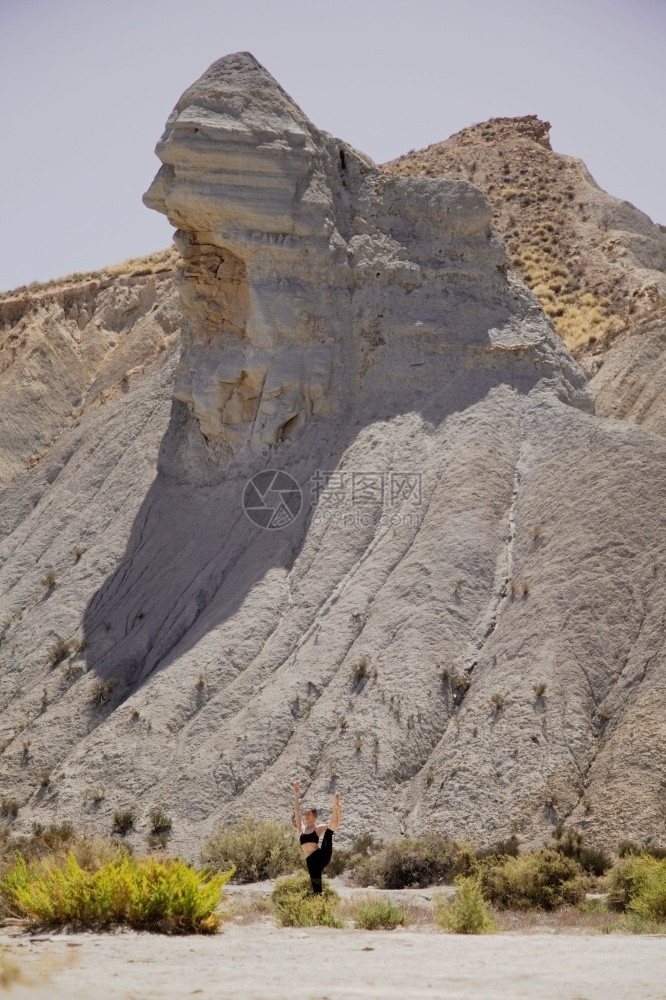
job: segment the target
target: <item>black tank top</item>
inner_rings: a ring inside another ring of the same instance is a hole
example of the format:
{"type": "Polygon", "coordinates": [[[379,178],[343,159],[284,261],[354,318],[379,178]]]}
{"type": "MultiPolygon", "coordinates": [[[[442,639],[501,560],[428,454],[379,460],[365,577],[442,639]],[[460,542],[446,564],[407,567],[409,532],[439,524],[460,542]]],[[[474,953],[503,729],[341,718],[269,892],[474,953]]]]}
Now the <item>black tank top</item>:
{"type": "Polygon", "coordinates": [[[300,833],[300,843],[303,844],[309,842],[314,843],[318,845],[319,841],[319,838],[316,829],[309,833],[300,833]]]}

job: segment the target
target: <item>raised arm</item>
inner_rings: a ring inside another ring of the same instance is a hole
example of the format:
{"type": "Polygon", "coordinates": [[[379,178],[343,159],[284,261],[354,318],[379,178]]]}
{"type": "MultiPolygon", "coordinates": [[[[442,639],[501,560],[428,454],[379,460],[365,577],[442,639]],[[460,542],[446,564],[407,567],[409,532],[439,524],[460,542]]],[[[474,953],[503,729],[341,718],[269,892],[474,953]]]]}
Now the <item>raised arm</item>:
{"type": "Polygon", "coordinates": [[[299,835],[302,831],[302,822],[300,812],[300,789],[298,783],[293,783],[294,799],[294,816],[297,829],[299,835]]]}

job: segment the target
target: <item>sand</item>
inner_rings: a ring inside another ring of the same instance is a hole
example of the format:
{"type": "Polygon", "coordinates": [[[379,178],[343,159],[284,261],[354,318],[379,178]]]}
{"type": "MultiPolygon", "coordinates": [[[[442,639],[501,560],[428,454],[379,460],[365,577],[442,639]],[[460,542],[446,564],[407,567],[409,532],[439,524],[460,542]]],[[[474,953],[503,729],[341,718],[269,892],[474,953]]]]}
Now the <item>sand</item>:
{"type": "Polygon", "coordinates": [[[163,1000],[193,996],[230,1000],[346,1000],[358,997],[386,1000],[443,996],[450,1000],[543,1000],[655,1000],[666,997],[666,950],[663,937],[639,936],[526,935],[458,936],[411,930],[375,932],[321,928],[280,930],[268,923],[239,926],[228,924],[217,936],[176,938],[128,932],[109,934],[75,934],[14,938],[2,936],[0,945],[9,944],[28,974],[46,970],[48,981],[14,987],[10,997],[50,1000],[163,1000]]]}

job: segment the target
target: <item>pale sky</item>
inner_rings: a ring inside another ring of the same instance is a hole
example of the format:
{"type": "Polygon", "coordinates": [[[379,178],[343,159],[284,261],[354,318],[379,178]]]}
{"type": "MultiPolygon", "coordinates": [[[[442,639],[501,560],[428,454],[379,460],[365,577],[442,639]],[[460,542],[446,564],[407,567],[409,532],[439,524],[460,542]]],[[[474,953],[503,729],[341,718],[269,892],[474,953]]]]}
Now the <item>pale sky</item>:
{"type": "Polygon", "coordinates": [[[168,246],[172,232],[165,218],[143,207],[141,196],[159,167],[153,151],[168,115],[181,93],[219,56],[249,49],[318,125],[381,161],[444,139],[467,125],[494,117],[535,113],[551,122],[553,149],[582,158],[601,187],[643,209],[657,222],[666,223],[664,99],[666,95],[666,0],[232,0],[0,0],[0,92],[3,96],[0,171],[0,289],[103,266],[168,246]]]}

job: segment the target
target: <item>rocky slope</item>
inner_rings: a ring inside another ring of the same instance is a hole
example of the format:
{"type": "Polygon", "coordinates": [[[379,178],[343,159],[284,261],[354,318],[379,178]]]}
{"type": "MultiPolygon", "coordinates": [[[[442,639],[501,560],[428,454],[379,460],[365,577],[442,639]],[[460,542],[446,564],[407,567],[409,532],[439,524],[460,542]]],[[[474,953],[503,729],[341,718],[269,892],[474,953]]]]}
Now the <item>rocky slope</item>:
{"type": "Polygon", "coordinates": [[[177,258],[172,249],[98,272],[25,288],[0,295],[0,487],[40,460],[67,429],[72,427],[85,413],[119,392],[127,392],[143,373],[178,337],[180,314],[173,279],[177,258]]]}
{"type": "Polygon", "coordinates": [[[383,167],[401,175],[465,178],[483,189],[491,205],[493,224],[505,238],[510,265],[532,288],[555,327],[591,379],[599,415],[631,420],[663,434],[666,425],[661,390],[666,381],[665,321],[666,295],[666,230],[630,204],[610,196],[599,188],[581,160],[553,152],[549,141],[550,125],[534,116],[496,119],[464,129],[444,142],[407,154],[383,167]]]}
{"type": "MultiPolygon", "coordinates": [[[[149,810],[159,804],[174,820],[173,846],[192,855],[216,820],[249,812],[289,816],[289,783],[296,778],[321,806],[334,789],[345,795],[345,830],[386,835],[435,829],[488,842],[514,831],[525,840],[543,840],[560,821],[585,829],[593,840],[612,844],[620,837],[664,839],[666,577],[663,562],[666,441],[637,427],[597,418],[585,376],[557,336],[534,295],[512,274],[485,197],[468,181],[398,176],[317,129],[251,55],[220,59],[178,101],[157,149],[163,166],[144,199],[173,222],[181,258],[182,355],[174,344],[142,362],[140,375],[71,419],[61,407],[45,457],[22,473],[18,455],[0,506],[0,710],[3,792],[20,800],[17,828],[51,817],[110,831],[115,810],[135,809],[138,842],[149,828],[149,810]]],[[[121,323],[128,345],[136,335],[121,323]]]]}

